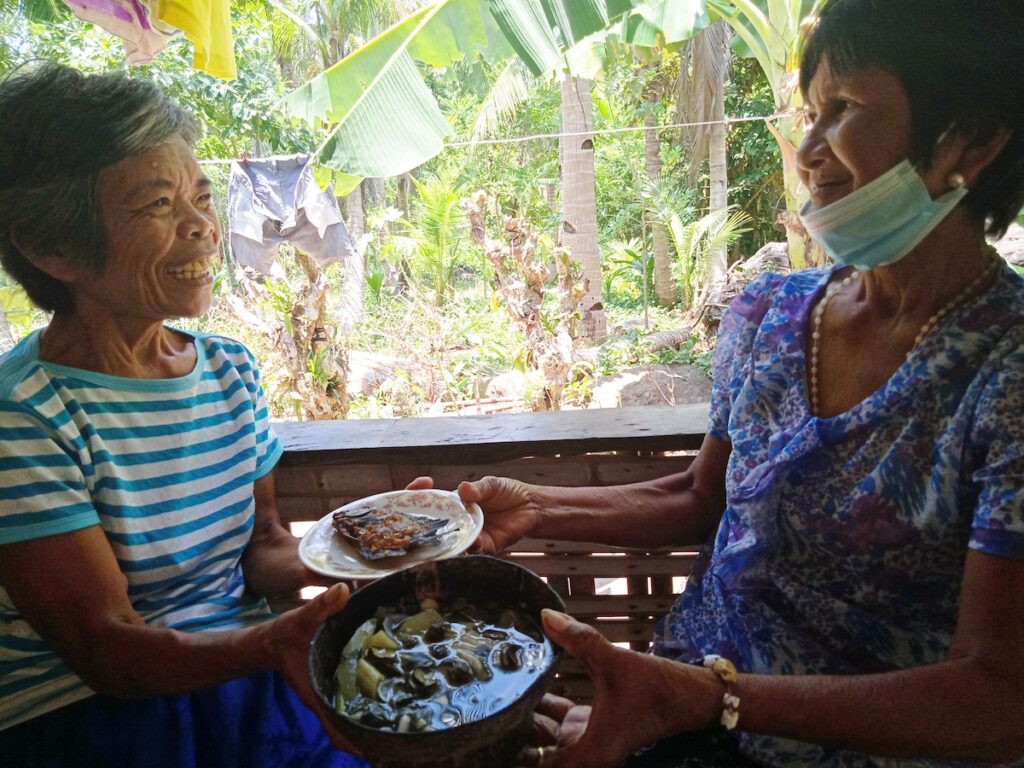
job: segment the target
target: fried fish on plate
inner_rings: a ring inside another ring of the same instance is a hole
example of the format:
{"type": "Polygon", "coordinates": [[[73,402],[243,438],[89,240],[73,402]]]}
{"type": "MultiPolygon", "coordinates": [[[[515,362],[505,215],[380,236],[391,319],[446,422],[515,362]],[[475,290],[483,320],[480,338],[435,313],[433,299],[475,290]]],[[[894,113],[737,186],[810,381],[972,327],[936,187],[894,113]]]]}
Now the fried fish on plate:
{"type": "Polygon", "coordinates": [[[382,507],[367,506],[335,512],[331,523],[337,532],[355,546],[361,557],[367,560],[374,560],[405,555],[411,550],[436,544],[441,535],[452,530],[449,526],[452,521],[423,515],[413,515],[382,507]]]}

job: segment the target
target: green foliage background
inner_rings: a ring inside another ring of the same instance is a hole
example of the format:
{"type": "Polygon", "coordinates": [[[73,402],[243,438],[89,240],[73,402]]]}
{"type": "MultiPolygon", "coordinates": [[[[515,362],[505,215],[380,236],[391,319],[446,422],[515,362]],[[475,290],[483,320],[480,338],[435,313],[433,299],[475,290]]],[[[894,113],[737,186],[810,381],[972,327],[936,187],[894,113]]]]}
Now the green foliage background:
{"type": "MultiPolygon", "coordinates": [[[[496,305],[487,264],[468,237],[460,215],[438,216],[435,203],[483,189],[495,199],[496,214],[523,217],[549,245],[555,241],[561,217],[558,209],[559,153],[557,137],[451,147],[413,172],[428,190],[399,212],[397,179],[385,180],[383,199],[368,205],[367,216],[376,235],[368,246],[366,313],[351,348],[421,361],[442,372],[442,391],[431,391],[413,378],[392,382],[388,391],[353,401],[353,415],[418,414],[432,398],[473,398],[480,380],[523,364],[525,340],[496,305]],[[430,250],[429,242],[452,244],[430,250]]],[[[315,62],[294,60],[296,45],[282,45],[280,25],[273,25],[269,7],[256,2],[232,8],[239,79],[227,82],[192,69],[192,45],[180,36],[148,66],[128,68],[119,39],[71,16],[61,3],[33,0],[53,12],[44,22],[9,0],[0,7],[0,79],[37,59],[61,62],[88,72],[119,70],[152,80],[196,115],[206,130],[195,148],[199,159],[226,160],[247,152],[253,156],[313,151],[323,137],[285,117],[279,108],[281,98],[294,84],[287,73],[308,73],[315,62]]],[[[595,170],[599,234],[603,254],[606,307],[611,327],[636,325],[643,310],[644,332],[678,327],[679,312],[644,305],[644,271],[651,291],[649,204],[642,193],[646,180],[642,130],[595,136],[595,170]]],[[[748,256],[767,239],[782,239],[772,224],[781,193],[778,152],[764,125],[756,122],[733,125],[729,134],[731,200],[754,217],[755,227],[740,242],[737,251],[748,256]]],[[[616,58],[593,88],[594,129],[640,126],[651,111],[660,124],[676,118],[669,95],[653,105],[641,98],[652,71],[630,55],[616,58]]],[[[459,142],[468,137],[499,71],[485,63],[469,61],[424,74],[459,142]]],[[[588,397],[588,373],[608,373],[640,362],[706,362],[707,347],[694,342],[684,349],[651,356],[637,340],[640,331],[633,330],[608,343],[595,366],[581,368],[567,393],[583,401],[588,397]]],[[[558,133],[560,126],[559,85],[551,79],[529,79],[527,97],[497,132],[506,139],[558,133]]],[[[660,131],[663,177],[660,192],[686,221],[706,211],[706,174],[690,189],[684,181],[688,161],[675,130],[660,131]]],[[[730,115],[767,115],[773,111],[771,92],[755,62],[740,59],[734,61],[725,110],[730,115]]],[[[281,276],[266,279],[265,311],[286,318],[303,276],[284,253],[281,276]]],[[[262,359],[274,352],[269,342],[217,310],[192,324],[239,335],[262,359]]],[[[229,165],[206,165],[224,206],[229,165]]],[[[669,81],[676,77],[679,57],[665,53],[659,74],[669,81]]],[[[219,290],[233,290],[234,279],[229,269],[219,279],[219,290]]],[[[341,284],[342,272],[338,264],[327,271],[333,286],[341,284]]]]}

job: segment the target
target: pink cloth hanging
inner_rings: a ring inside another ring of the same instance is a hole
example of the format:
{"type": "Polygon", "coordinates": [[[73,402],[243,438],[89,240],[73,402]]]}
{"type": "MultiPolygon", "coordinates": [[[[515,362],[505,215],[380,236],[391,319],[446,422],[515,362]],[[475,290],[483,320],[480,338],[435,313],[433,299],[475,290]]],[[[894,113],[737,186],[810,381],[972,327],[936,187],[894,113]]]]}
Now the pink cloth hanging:
{"type": "Polygon", "coordinates": [[[137,65],[148,63],[163,49],[176,31],[166,25],[160,24],[156,26],[150,22],[149,8],[138,0],[63,0],[77,17],[83,21],[94,24],[122,39],[128,64],[137,65]]]}

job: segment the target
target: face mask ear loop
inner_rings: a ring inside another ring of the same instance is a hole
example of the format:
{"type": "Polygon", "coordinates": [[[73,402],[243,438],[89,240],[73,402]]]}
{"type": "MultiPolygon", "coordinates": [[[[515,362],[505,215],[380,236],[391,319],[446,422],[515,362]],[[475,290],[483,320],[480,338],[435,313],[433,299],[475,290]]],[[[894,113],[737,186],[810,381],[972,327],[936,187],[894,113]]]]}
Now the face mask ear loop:
{"type": "MultiPolygon", "coordinates": [[[[944,142],[959,128],[957,122],[952,122],[939,136],[934,143],[933,148],[933,157],[937,154],[944,142]]],[[[950,189],[958,189],[966,185],[964,178],[960,173],[954,172],[947,177],[950,189]]],[[[915,168],[920,174],[927,169],[916,163],[915,168]]]]}
{"type": "Polygon", "coordinates": [[[958,127],[956,122],[953,122],[944,130],[936,140],[932,149],[937,150],[958,127]]]}

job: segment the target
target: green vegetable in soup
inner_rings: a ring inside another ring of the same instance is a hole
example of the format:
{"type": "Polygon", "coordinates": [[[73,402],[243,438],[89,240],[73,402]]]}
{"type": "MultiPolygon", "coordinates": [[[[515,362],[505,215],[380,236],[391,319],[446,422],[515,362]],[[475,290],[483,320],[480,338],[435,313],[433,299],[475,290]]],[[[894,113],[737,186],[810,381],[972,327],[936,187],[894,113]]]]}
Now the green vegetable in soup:
{"type": "Polygon", "coordinates": [[[342,652],[342,656],[345,657],[358,655],[363,649],[376,631],[377,623],[376,619],[369,619],[358,628],[346,644],[342,652]]]}
{"type": "Polygon", "coordinates": [[[385,680],[385,675],[370,663],[364,659],[359,659],[357,663],[356,674],[356,680],[359,693],[368,698],[377,699],[379,686],[385,680]]]}
{"type": "Polygon", "coordinates": [[[551,648],[534,621],[518,611],[493,609],[482,610],[461,600],[446,608],[432,601],[405,611],[400,607],[379,609],[375,618],[364,623],[344,647],[336,675],[338,685],[335,706],[343,715],[370,727],[402,733],[444,729],[482,718],[507,706],[529,688],[549,657],[551,648]]]}
{"type": "Polygon", "coordinates": [[[382,629],[373,634],[368,640],[367,647],[374,648],[392,650],[396,650],[400,647],[398,642],[382,629]]]}
{"type": "Polygon", "coordinates": [[[335,673],[338,697],[335,707],[342,711],[343,703],[353,700],[359,693],[357,685],[356,671],[360,654],[375,632],[377,623],[375,619],[370,619],[362,624],[354,633],[343,649],[341,658],[335,673]]]}
{"type": "Polygon", "coordinates": [[[398,634],[405,637],[416,636],[422,636],[432,625],[444,622],[441,615],[434,608],[428,608],[406,619],[399,625],[398,634]]]}

